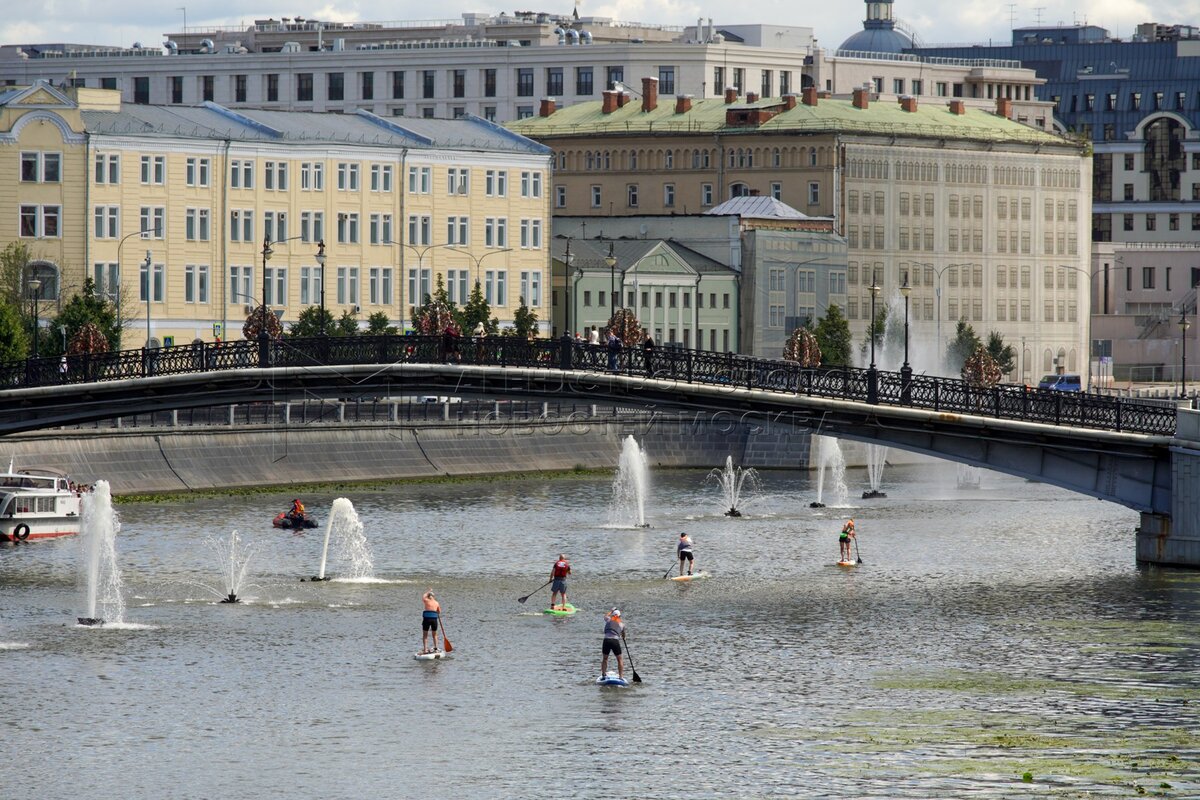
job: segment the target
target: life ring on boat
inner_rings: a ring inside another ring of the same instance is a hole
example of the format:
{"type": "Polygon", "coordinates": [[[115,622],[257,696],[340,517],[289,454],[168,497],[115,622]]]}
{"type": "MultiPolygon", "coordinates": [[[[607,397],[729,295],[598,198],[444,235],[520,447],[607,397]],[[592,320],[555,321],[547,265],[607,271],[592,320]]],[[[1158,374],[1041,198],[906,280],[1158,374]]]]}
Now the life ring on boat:
{"type": "Polygon", "coordinates": [[[29,537],[30,529],[28,525],[24,524],[18,524],[13,531],[12,536],[15,541],[24,541],[29,537]]]}

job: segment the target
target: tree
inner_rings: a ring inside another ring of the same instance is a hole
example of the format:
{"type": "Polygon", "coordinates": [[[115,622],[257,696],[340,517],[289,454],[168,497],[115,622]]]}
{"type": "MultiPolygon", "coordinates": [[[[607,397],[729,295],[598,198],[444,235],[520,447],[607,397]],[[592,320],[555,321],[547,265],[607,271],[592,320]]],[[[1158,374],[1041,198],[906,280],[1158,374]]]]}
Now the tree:
{"type": "Polygon", "coordinates": [[[821,366],[821,352],[815,336],[809,329],[802,327],[795,330],[785,343],[783,351],[783,359],[799,363],[803,367],[809,368],[821,366]]]}
{"type": "Polygon", "coordinates": [[[395,335],[398,331],[397,327],[390,324],[390,321],[385,312],[380,311],[370,314],[367,320],[367,326],[366,333],[370,335],[395,335]]]}
{"type": "Polygon", "coordinates": [[[282,325],[273,312],[261,305],[248,314],[243,325],[243,333],[245,340],[258,340],[265,319],[266,325],[266,331],[270,339],[276,339],[282,335],[282,325]]]}
{"type": "Polygon", "coordinates": [[[968,358],[983,344],[970,324],[965,319],[961,319],[957,322],[954,340],[949,343],[945,356],[945,364],[947,372],[952,373],[960,373],[968,358]]]}
{"type": "Polygon", "coordinates": [[[1015,366],[1016,354],[1013,347],[1004,343],[1002,336],[998,331],[992,331],[988,337],[986,348],[989,354],[995,362],[1003,375],[1012,373],[1015,366]]]}
{"type": "Polygon", "coordinates": [[[29,339],[25,322],[17,308],[7,302],[0,302],[0,363],[23,360],[29,353],[29,339]]]}
{"type": "Polygon", "coordinates": [[[819,319],[813,330],[823,363],[830,365],[849,365],[852,348],[852,339],[848,323],[839,306],[831,303],[823,317],[819,319]]]}
{"type": "Polygon", "coordinates": [[[480,283],[476,280],[467,303],[458,313],[459,328],[468,335],[472,335],[477,324],[483,323],[485,335],[494,336],[499,332],[499,320],[492,315],[490,306],[485,300],[480,283]]]}
{"type": "Polygon", "coordinates": [[[537,333],[537,317],[536,312],[532,311],[526,304],[524,297],[521,297],[519,305],[514,314],[514,319],[513,332],[515,336],[526,339],[535,337],[537,333]]]}
{"type": "MultiPolygon", "coordinates": [[[[91,277],[85,279],[81,292],[71,297],[51,325],[51,331],[64,329],[67,340],[73,342],[84,328],[91,325],[102,335],[106,343],[103,351],[118,350],[121,343],[121,329],[117,322],[114,304],[97,292],[91,277]]],[[[40,343],[45,356],[57,356],[63,353],[63,338],[59,336],[44,336],[40,343]]],[[[89,343],[87,352],[97,352],[93,333],[89,333],[86,338],[89,343]]]]}
{"type": "Polygon", "coordinates": [[[319,306],[309,306],[300,312],[297,319],[289,328],[287,335],[291,337],[313,337],[321,335],[322,331],[329,335],[333,335],[335,331],[334,319],[330,311],[319,306]],[[322,313],[324,317],[324,324],[322,327],[322,313]]]}
{"type": "Polygon", "coordinates": [[[28,298],[23,290],[26,270],[33,257],[31,249],[25,242],[11,241],[0,253],[0,301],[13,306],[19,310],[23,309],[23,302],[28,298]]]}
{"type": "Polygon", "coordinates": [[[356,314],[346,309],[337,321],[334,327],[333,335],[338,336],[354,336],[360,333],[356,314]]]}

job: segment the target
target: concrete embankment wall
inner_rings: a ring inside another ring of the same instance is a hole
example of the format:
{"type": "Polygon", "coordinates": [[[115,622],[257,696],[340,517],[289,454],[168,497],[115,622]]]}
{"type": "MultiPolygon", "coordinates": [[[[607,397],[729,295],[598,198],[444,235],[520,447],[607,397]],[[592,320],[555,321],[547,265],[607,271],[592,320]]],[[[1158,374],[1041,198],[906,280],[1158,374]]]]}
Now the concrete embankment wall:
{"type": "Polygon", "coordinates": [[[551,420],[428,424],[349,424],[276,427],[262,426],[88,430],[70,430],[6,437],[0,454],[14,458],[17,465],[58,468],[84,483],[107,480],[116,494],[259,486],[400,479],[615,467],[624,438],[632,434],[641,443],[652,466],[709,468],[722,465],[728,455],[739,465],[760,468],[807,468],[810,434],[784,426],[773,427],[730,420],[592,419],[576,421],[551,420]]]}

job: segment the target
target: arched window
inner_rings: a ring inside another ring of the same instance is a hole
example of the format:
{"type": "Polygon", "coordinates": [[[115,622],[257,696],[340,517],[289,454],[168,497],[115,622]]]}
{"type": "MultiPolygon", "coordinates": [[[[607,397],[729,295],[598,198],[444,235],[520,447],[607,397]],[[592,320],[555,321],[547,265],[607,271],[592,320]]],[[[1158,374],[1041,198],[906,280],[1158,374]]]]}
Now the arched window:
{"type": "MultiPolygon", "coordinates": [[[[30,261],[25,269],[26,288],[30,281],[36,279],[41,282],[37,292],[38,301],[55,301],[59,299],[60,280],[58,266],[48,261],[30,261]]],[[[32,291],[27,288],[25,294],[26,298],[32,298],[32,291]]]]}
{"type": "Polygon", "coordinates": [[[731,185],[730,190],[730,197],[733,198],[747,196],[751,193],[747,184],[738,182],[731,185]]]}
{"type": "Polygon", "coordinates": [[[1186,128],[1173,118],[1161,117],[1148,124],[1144,130],[1144,156],[1145,170],[1149,174],[1150,188],[1150,201],[1179,201],[1180,197],[1181,174],[1186,167],[1186,159],[1182,145],[1186,132],[1186,128]]]}

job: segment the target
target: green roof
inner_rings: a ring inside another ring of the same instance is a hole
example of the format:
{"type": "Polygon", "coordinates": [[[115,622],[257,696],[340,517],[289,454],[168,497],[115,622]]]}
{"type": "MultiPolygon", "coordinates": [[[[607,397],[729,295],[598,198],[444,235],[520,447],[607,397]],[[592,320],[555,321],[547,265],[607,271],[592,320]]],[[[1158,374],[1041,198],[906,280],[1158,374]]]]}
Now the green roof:
{"type": "Polygon", "coordinates": [[[1082,143],[999,116],[987,110],[968,107],[964,115],[951,114],[946,101],[918,98],[916,112],[905,112],[898,103],[873,100],[865,110],[856,108],[849,99],[821,99],[815,107],[799,103],[791,110],[782,108],[783,100],[774,98],[753,103],[725,104],[723,97],[695,100],[689,113],[676,114],[673,98],[660,99],[656,110],[642,113],[640,100],[633,99],[609,114],[603,114],[601,101],[576,104],[559,110],[549,117],[535,116],[506,124],[509,129],[536,140],[590,134],[723,134],[868,134],[1071,147],[1083,151],[1082,143]],[[780,107],[780,112],[760,125],[726,125],[726,111],[780,107]]]}

